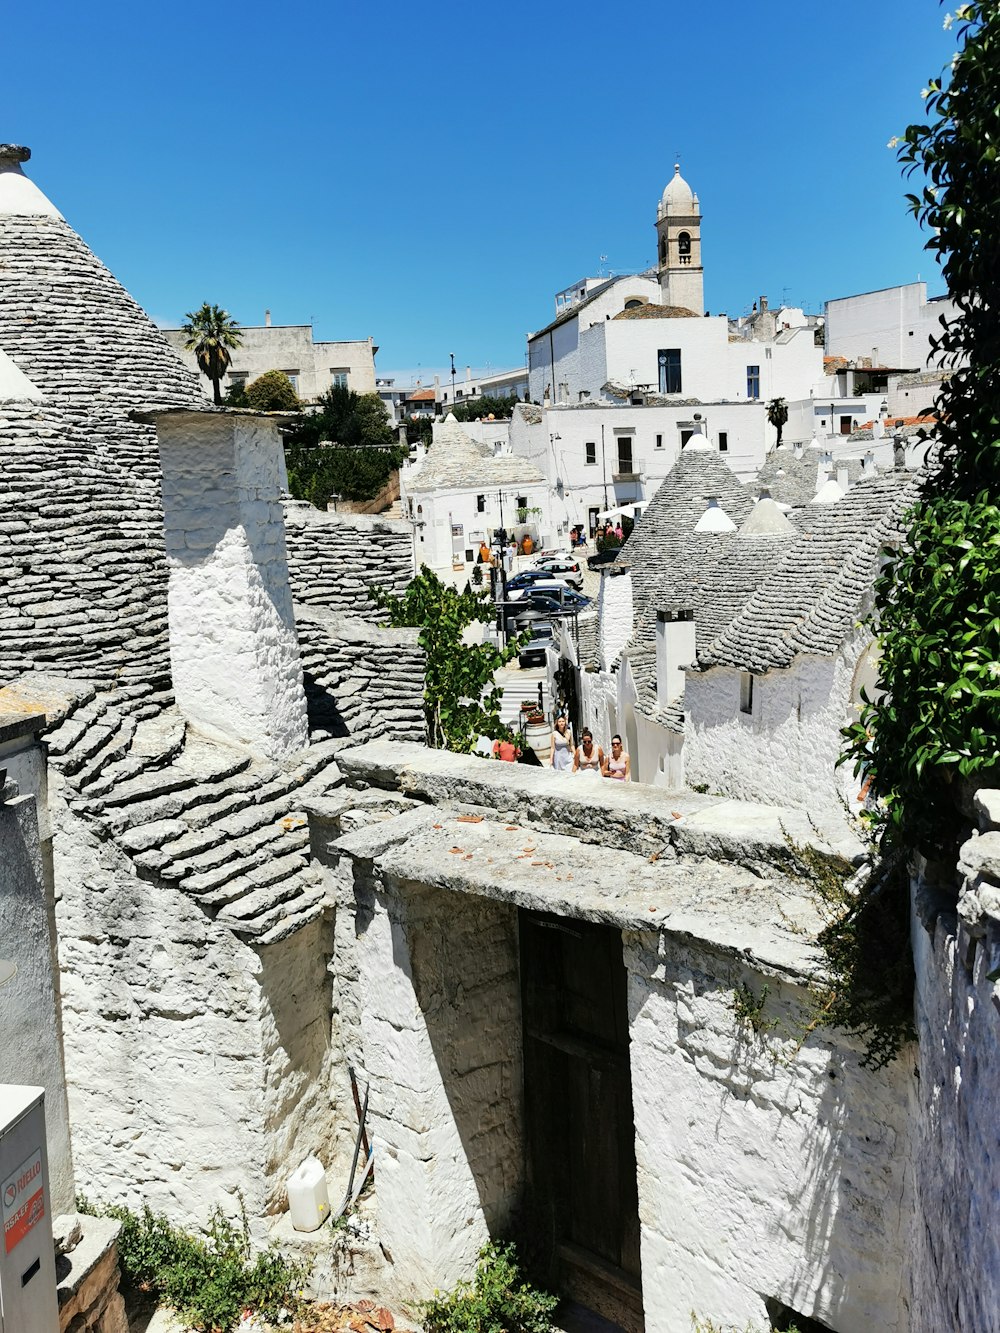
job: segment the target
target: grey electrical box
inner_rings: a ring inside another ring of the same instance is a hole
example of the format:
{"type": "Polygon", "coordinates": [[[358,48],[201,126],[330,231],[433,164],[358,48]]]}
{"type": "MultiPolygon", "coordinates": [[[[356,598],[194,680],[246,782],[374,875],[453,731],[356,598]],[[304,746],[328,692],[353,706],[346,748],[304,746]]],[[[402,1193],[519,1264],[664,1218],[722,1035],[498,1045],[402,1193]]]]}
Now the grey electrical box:
{"type": "Polygon", "coordinates": [[[59,1325],[44,1115],[44,1092],[43,1088],[0,1084],[0,1217],[2,1221],[2,1241],[0,1245],[0,1333],[58,1333],[59,1325]]]}

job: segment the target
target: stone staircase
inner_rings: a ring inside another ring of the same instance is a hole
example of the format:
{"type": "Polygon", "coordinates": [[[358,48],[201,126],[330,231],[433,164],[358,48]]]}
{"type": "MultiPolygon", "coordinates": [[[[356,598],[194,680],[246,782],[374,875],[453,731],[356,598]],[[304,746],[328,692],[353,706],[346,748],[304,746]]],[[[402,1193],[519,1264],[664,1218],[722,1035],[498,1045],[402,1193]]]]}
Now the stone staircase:
{"type": "Polygon", "coordinates": [[[552,705],[546,672],[543,668],[523,669],[509,667],[499,670],[496,679],[503,689],[500,710],[501,721],[515,728],[519,725],[522,702],[529,702],[537,706],[539,701],[539,684],[542,688],[542,707],[548,717],[552,705]]]}
{"type": "Polygon", "coordinates": [[[141,879],[173,885],[190,894],[212,918],[239,935],[265,945],[283,938],[320,916],[327,904],[324,885],[310,858],[308,821],[301,807],[304,795],[324,795],[341,782],[334,755],[344,742],[328,741],[312,745],[282,764],[254,759],[242,751],[189,733],[168,692],[136,685],[84,698],[47,737],[51,765],[65,780],[70,808],[118,846],[141,879]]]}
{"type": "Polygon", "coordinates": [[[399,520],[404,517],[402,501],[398,498],[384,510],[380,512],[379,517],[391,520],[399,520]]]}

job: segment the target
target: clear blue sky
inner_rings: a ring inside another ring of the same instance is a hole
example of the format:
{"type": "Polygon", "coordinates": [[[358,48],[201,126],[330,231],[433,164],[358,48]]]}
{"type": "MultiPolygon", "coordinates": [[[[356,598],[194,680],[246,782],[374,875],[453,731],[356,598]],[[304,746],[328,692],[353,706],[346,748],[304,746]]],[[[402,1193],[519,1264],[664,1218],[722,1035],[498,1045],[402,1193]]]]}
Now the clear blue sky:
{"type": "Polygon", "coordinates": [[[623,7],[581,0],[483,6],[323,0],[231,6],[110,0],[37,0],[4,10],[5,71],[0,87],[0,138],[33,148],[29,173],[156,320],[175,323],[205,299],[226,306],[241,322],[314,323],[317,339],[375,337],[379,369],[444,367],[452,350],[459,365],[503,367],[523,363],[525,333],[551,318],[553,292],[599,267],[640,268],[653,260],[655,207],[676,156],[702,203],[706,306],[741,313],[761,293],[818,310],[825,298],[926,277],[933,293],[942,287],[916,225],[905,212],[898,168],[886,141],[922,112],[919,90],[955,49],[936,0],[842,0],[836,5],[787,0],[640,0],[623,7]]]}

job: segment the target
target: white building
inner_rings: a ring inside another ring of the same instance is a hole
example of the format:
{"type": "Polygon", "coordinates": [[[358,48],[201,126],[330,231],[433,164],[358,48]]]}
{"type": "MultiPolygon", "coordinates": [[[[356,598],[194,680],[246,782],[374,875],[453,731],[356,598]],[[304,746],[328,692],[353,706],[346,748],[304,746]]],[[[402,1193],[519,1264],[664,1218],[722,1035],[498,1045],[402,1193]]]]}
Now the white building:
{"type": "Polygon", "coordinates": [[[542,472],[528,460],[513,454],[503,446],[478,443],[451,415],[436,430],[429,450],[418,445],[416,462],[405,465],[400,474],[401,496],[404,514],[414,523],[416,565],[427,565],[442,577],[463,583],[475,565],[481,541],[489,544],[500,527],[520,538],[530,531],[534,543],[544,542],[551,534],[552,522],[548,484],[542,472]]]}
{"type": "Polygon", "coordinates": [[[764,402],[679,404],[673,405],[619,404],[569,405],[541,408],[526,404],[516,408],[510,426],[511,449],[531,461],[546,475],[555,494],[555,513],[567,529],[582,523],[588,535],[593,535],[600,513],[625,506],[634,515],[641,513],[677,460],[685,443],[699,431],[739,477],[750,479],[763,464],[773,429],[768,426],[764,402]]]}
{"type": "Polygon", "coordinates": [[[959,311],[948,295],[927,299],[927,284],[921,281],[826,301],[826,354],[875,366],[890,367],[899,372],[933,369],[939,364],[930,341],[941,336],[941,319],[952,320],[959,311]]]}
{"type": "Polygon", "coordinates": [[[657,208],[658,270],[577,285],[573,299],[557,305],[557,318],[528,338],[530,394],[534,402],[568,403],[645,398],[652,394],[667,399],[740,402],[805,397],[823,375],[822,355],[811,328],[796,319],[794,328],[776,324],[773,338],[748,329],[746,337],[732,337],[728,318],[704,315],[700,205],[676,169],[657,208]]]}
{"type": "MultiPolygon", "coordinates": [[[[331,342],[314,342],[312,325],[274,326],[267,311],[264,326],[244,326],[241,330],[242,345],[231,352],[231,363],[223,381],[224,391],[238,384],[245,385],[269,370],[280,370],[288,376],[302,401],[311,402],[334,386],[349,388],[361,394],[376,392],[374,356],[378,349],[371,339],[331,342]]],[[[198,369],[194,353],[185,349],[186,337],[181,329],[165,329],[162,334],[190,369],[198,369]]],[[[205,394],[211,399],[212,387],[207,377],[200,376],[205,394]]]]}

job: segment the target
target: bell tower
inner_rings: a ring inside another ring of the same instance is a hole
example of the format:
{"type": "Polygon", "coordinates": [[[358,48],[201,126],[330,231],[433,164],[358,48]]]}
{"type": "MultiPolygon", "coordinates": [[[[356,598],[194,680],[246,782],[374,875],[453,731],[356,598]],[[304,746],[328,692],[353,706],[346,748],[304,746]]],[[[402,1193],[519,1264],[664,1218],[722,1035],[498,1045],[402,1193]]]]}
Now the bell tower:
{"type": "Polygon", "coordinates": [[[661,304],[669,306],[683,307],[698,315],[704,315],[703,270],[701,259],[701,213],[698,199],[680,173],[679,164],[675,164],[674,175],[664,190],[657,211],[658,274],[661,288],[661,304]]]}

